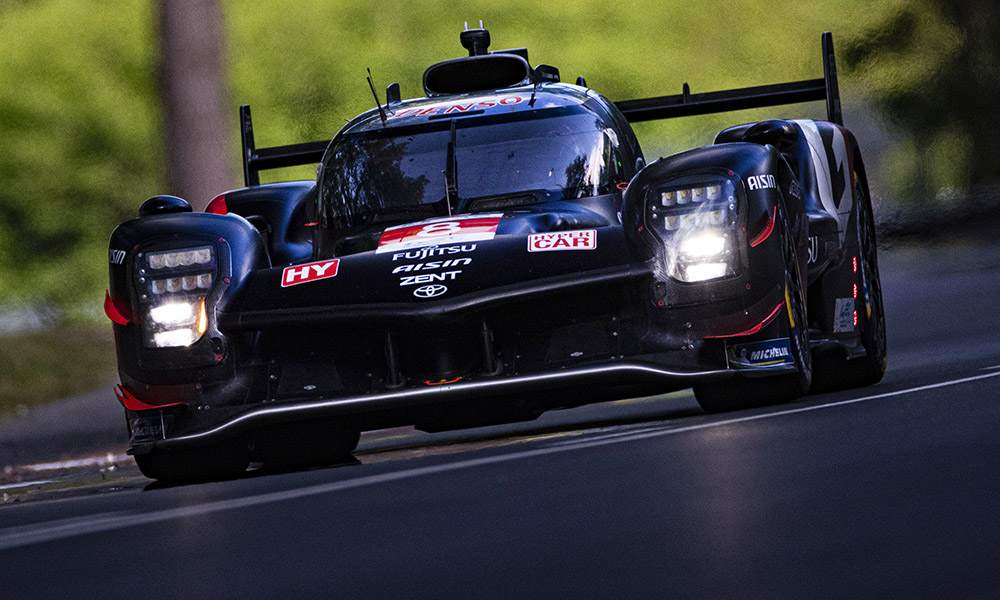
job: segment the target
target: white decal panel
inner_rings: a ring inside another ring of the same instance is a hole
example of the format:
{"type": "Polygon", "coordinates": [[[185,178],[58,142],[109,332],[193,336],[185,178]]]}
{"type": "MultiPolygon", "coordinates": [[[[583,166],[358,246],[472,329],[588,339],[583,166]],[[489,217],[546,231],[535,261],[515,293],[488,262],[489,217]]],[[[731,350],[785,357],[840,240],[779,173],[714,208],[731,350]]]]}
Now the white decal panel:
{"type": "Polygon", "coordinates": [[[433,219],[417,223],[387,228],[381,236],[376,253],[399,252],[412,249],[438,245],[455,244],[492,240],[495,236],[502,214],[478,215],[433,219]]]}
{"type": "Polygon", "coordinates": [[[855,302],[853,298],[837,298],[835,306],[834,325],[833,329],[834,333],[848,333],[854,331],[854,306],[855,302]]]}
{"type": "Polygon", "coordinates": [[[828,160],[825,146],[816,123],[810,120],[797,120],[794,122],[800,126],[808,142],[820,200],[825,210],[837,219],[840,242],[842,246],[846,233],[846,227],[853,204],[853,187],[851,183],[850,163],[848,159],[846,139],[843,132],[834,126],[832,143],[833,157],[833,168],[828,160]],[[841,197],[835,197],[834,189],[842,185],[841,197]],[[836,186],[833,177],[843,177],[843,182],[837,181],[836,186]]]}
{"type": "Polygon", "coordinates": [[[597,233],[596,229],[585,230],[563,231],[528,235],[528,252],[579,250],[594,250],[597,246],[597,233]]]}

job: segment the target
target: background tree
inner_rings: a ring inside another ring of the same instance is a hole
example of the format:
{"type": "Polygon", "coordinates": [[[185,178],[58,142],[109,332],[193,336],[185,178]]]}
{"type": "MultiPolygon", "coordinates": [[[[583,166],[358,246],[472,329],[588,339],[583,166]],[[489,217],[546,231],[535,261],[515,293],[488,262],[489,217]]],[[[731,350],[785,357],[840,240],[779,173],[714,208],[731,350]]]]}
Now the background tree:
{"type": "Polygon", "coordinates": [[[166,152],[166,176],[169,191],[188,200],[196,210],[202,210],[215,195],[234,187],[236,171],[225,124],[230,116],[230,102],[225,88],[226,74],[223,64],[223,36],[222,13],[217,0],[159,0],[159,50],[158,81],[164,114],[164,133],[166,152]]]}
{"type": "Polygon", "coordinates": [[[865,29],[848,39],[843,52],[845,71],[860,80],[860,86],[891,121],[892,128],[906,134],[888,161],[909,198],[930,198],[942,187],[1000,183],[1000,111],[995,107],[1000,89],[1000,4],[994,0],[909,0],[885,3],[874,11],[875,17],[865,29]]]}

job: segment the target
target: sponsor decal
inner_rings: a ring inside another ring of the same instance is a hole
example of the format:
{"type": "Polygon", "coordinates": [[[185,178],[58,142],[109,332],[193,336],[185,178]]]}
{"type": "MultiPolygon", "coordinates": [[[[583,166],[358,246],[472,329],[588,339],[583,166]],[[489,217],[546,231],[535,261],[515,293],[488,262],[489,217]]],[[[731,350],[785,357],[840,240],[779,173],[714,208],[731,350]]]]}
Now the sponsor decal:
{"type": "Polygon", "coordinates": [[[782,364],[794,364],[789,337],[763,341],[727,346],[727,354],[731,365],[750,367],[770,366],[782,364]]]}
{"type": "Polygon", "coordinates": [[[771,174],[767,174],[763,175],[753,175],[748,177],[747,180],[749,190],[754,190],[773,189],[777,188],[775,177],[771,174]]]}
{"type": "Polygon", "coordinates": [[[447,292],[448,290],[447,286],[439,284],[432,284],[423,286],[414,290],[413,295],[419,298],[431,298],[439,296],[447,292]]]}
{"type": "Polygon", "coordinates": [[[431,246],[405,252],[400,252],[392,254],[392,261],[394,262],[401,259],[406,260],[423,260],[430,257],[451,255],[462,253],[473,252],[477,246],[476,244],[465,244],[458,246],[444,246],[446,247],[431,246]]]}
{"type": "Polygon", "coordinates": [[[422,263],[410,264],[405,264],[397,266],[392,270],[393,274],[404,272],[431,270],[451,267],[468,265],[472,262],[471,258],[466,257],[462,258],[449,259],[442,261],[430,261],[422,263]]]}
{"type": "Polygon", "coordinates": [[[161,439],[165,439],[166,435],[172,427],[174,419],[173,415],[163,415],[155,418],[139,418],[132,420],[131,425],[132,434],[131,441],[139,441],[161,439]]]}
{"type": "Polygon", "coordinates": [[[423,117],[452,114],[456,116],[473,111],[480,111],[490,108],[507,106],[512,107],[527,101],[527,98],[519,96],[494,96],[468,102],[446,102],[410,108],[396,112],[388,116],[389,120],[406,117],[423,117]]]}
{"type": "Polygon", "coordinates": [[[789,186],[789,195],[797,199],[801,200],[803,197],[802,189],[801,185],[797,179],[793,177],[789,186]]]}
{"type": "Polygon", "coordinates": [[[855,302],[853,298],[836,298],[835,303],[835,309],[833,329],[834,333],[846,333],[853,332],[856,324],[854,320],[854,308],[855,302]]]}
{"type": "Polygon", "coordinates": [[[436,273],[431,273],[418,275],[404,276],[400,279],[400,286],[416,285],[441,281],[454,280],[463,271],[459,270],[436,273]]]}
{"type": "Polygon", "coordinates": [[[808,257],[807,262],[810,264],[814,263],[818,260],[819,246],[819,236],[810,236],[808,239],[808,257]]]}
{"type": "Polygon", "coordinates": [[[564,231],[528,235],[528,252],[534,252],[570,250],[591,250],[596,249],[597,245],[596,229],[588,230],[564,231]]]}
{"type": "Polygon", "coordinates": [[[109,252],[109,260],[110,264],[121,265],[123,264],[126,256],[126,251],[122,250],[110,249],[109,252]]]}
{"type": "Polygon", "coordinates": [[[383,232],[376,253],[398,252],[422,247],[493,240],[502,214],[485,214],[459,217],[448,217],[388,228],[383,232]]]}
{"type": "Polygon", "coordinates": [[[333,259],[298,265],[290,266],[284,268],[282,275],[281,287],[288,287],[299,284],[311,282],[336,276],[338,272],[339,259],[333,259]]]}

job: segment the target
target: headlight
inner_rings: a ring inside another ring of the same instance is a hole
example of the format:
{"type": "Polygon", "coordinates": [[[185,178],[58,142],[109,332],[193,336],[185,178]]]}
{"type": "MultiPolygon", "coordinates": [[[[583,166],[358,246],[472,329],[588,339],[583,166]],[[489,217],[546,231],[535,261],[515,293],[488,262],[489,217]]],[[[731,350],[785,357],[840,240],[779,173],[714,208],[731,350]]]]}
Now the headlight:
{"type": "Polygon", "coordinates": [[[208,328],[206,298],[216,278],[217,264],[214,247],[209,246],[175,250],[150,252],[140,257],[138,280],[143,317],[142,324],[144,345],[153,348],[184,347],[192,345],[204,335],[208,328]]]}
{"type": "Polygon", "coordinates": [[[676,185],[651,189],[646,197],[647,223],[664,243],[667,275],[687,284],[736,275],[737,210],[734,184],[729,179],[707,177],[693,185],[676,185]]]}

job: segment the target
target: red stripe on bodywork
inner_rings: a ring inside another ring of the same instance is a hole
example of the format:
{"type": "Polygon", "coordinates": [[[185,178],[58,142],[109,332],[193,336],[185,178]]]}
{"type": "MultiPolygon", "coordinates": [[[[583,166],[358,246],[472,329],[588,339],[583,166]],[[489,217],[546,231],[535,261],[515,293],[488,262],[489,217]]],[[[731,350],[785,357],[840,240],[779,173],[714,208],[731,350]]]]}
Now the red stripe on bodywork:
{"type": "Polygon", "coordinates": [[[785,305],[784,301],[774,308],[770,314],[763,320],[752,328],[742,332],[731,334],[722,335],[704,336],[704,339],[711,339],[737,337],[751,335],[756,333],[771,323],[785,305]]]}
{"type": "Polygon", "coordinates": [[[115,304],[110,295],[109,291],[106,290],[106,296],[104,304],[104,310],[109,319],[115,323],[121,325],[128,325],[131,320],[122,313],[115,304]]]}
{"type": "Polygon", "coordinates": [[[773,231],[776,217],[776,206],[770,218],[768,223],[763,231],[754,239],[750,242],[750,246],[754,247],[766,240],[773,231]]]}
{"type": "Polygon", "coordinates": [[[217,214],[221,214],[223,215],[228,214],[228,209],[225,200],[225,194],[220,194],[213,199],[207,206],[205,210],[206,213],[217,214]]]}
{"type": "Polygon", "coordinates": [[[139,411],[163,408],[171,406],[187,405],[187,402],[177,402],[160,405],[155,405],[149,404],[139,399],[125,388],[118,384],[114,389],[116,397],[119,401],[127,410],[134,411],[139,411]]]}

